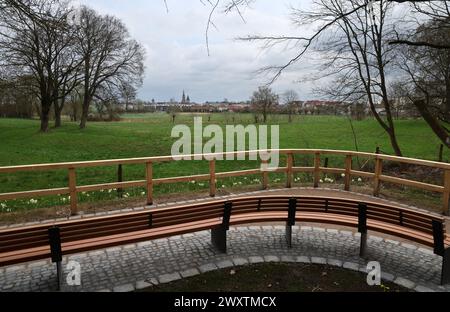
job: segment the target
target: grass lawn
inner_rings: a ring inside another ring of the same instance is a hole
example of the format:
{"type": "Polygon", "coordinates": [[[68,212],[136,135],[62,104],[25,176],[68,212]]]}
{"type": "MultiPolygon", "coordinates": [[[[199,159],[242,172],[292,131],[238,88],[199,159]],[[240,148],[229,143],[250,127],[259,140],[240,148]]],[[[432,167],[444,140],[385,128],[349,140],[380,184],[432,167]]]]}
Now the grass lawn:
{"type": "MultiPolygon", "coordinates": [[[[102,123],[89,123],[87,129],[79,130],[76,123],[65,122],[61,129],[53,129],[47,134],[38,133],[39,120],[0,119],[0,166],[22,165],[29,164],[125,158],[170,155],[172,144],[177,140],[171,138],[172,124],[169,114],[158,113],[154,114],[126,114],[121,122],[102,123]]],[[[280,125],[280,148],[318,148],[349,150],[355,150],[350,124],[346,118],[325,116],[297,116],[293,123],[288,123],[287,116],[271,116],[270,124],[280,125]]],[[[398,140],[406,156],[432,160],[436,160],[438,155],[439,142],[424,121],[414,120],[399,120],[397,124],[398,140]]],[[[32,172],[0,175],[0,193],[62,187],[66,187],[68,183],[67,172],[59,170],[52,172],[32,172]]],[[[385,133],[374,120],[354,121],[360,151],[373,152],[378,144],[384,152],[392,153],[389,142],[385,133]]],[[[208,164],[202,161],[155,164],[154,173],[155,178],[208,173],[208,164]]],[[[113,182],[117,182],[117,167],[99,167],[77,171],[77,185],[83,185],[113,182]]],[[[3,212],[9,212],[61,205],[67,205],[68,198],[53,196],[39,199],[38,201],[20,200],[1,203],[3,212]]],[[[212,114],[210,123],[224,125],[233,123],[246,125],[252,123],[252,114],[212,114]]],[[[181,191],[188,192],[208,189],[208,183],[185,183],[156,187],[155,195],[181,191]]],[[[259,164],[249,161],[222,161],[217,164],[217,171],[228,171],[257,168],[259,164]]],[[[260,176],[236,178],[219,181],[219,188],[227,188],[260,183],[260,176]]],[[[87,202],[112,199],[116,196],[113,191],[80,194],[79,202],[87,202]]],[[[144,167],[139,165],[124,166],[124,180],[145,179],[144,167]]],[[[177,117],[176,124],[186,124],[192,127],[194,114],[182,114],[177,117]]],[[[143,197],[144,188],[127,190],[126,197],[143,197]]],[[[330,158],[330,165],[343,165],[343,158],[330,158]]],[[[312,164],[312,159],[300,158],[295,161],[312,164]]],[[[448,162],[450,158],[450,151],[446,150],[443,159],[448,162]]],[[[276,182],[284,177],[276,174],[270,177],[276,182]]],[[[208,117],[204,115],[204,125],[208,125],[208,117]]],[[[310,177],[305,174],[302,181],[309,181],[310,177]]]]}
{"type": "Polygon", "coordinates": [[[329,266],[305,264],[258,264],[231,269],[227,269],[210,272],[190,278],[166,284],[154,286],[142,291],[145,292],[259,292],[257,293],[266,292],[407,292],[407,290],[401,287],[391,283],[384,283],[380,286],[369,286],[367,283],[367,275],[362,273],[329,266]]]}

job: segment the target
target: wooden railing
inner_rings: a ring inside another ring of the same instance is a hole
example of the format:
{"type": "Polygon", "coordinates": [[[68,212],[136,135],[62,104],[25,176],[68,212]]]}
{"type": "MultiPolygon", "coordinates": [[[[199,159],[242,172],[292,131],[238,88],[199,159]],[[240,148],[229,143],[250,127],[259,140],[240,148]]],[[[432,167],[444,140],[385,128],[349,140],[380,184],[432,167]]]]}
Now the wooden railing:
{"type": "MultiPolygon", "coordinates": [[[[352,176],[367,178],[373,180],[373,196],[379,196],[381,183],[386,182],[415,188],[442,194],[442,210],[444,214],[449,214],[450,190],[450,164],[416,159],[377,154],[348,151],[326,150],[286,149],[284,150],[269,150],[268,152],[279,152],[280,156],[286,156],[286,166],[270,172],[261,169],[245,170],[230,172],[216,172],[216,158],[222,156],[224,160],[229,156],[258,156],[261,151],[252,151],[202,155],[205,159],[209,159],[209,174],[154,179],[153,174],[153,163],[175,162],[173,156],[107,160],[78,162],[0,167],[0,174],[30,171],[47,171],[64,169],[68,171],[68,187],[0,194],[0,201],[55,195],[70,195],[70,203],[72,215],[78,214],[78,205],[77,194],[83,192],[140,187],[145,187],[147,191],[147,201],[148,205],[153,205],[153,194],[154,186],[165,184],[195,181],[209,181],[211,198],[216,195],[216,179],[241,176],[261,174],[263,190],[269,188],[269,172],[286,173],[286,188],[292,188],[295,173],[311,173],[314,177],[314,187],[319,188],[321,173],[338,174],[345,175],[344,180],[345,190],[350,191],[352,176]],[[142,180],[81,186],[77,185],[76,169],[104,166],[119,166],[131,164],[140,164],[145,165],[146,180],[142,180]],[[388,161],[402,164],[417,165],[441,169],[444,173],[443,185],[430,184],[391,176],[383,174],[383,164],[388,161]],[[353,169],[353,161],[356,157],[367,158],[375,161],[375,169],[373,173],[353,169]],[[345,168],[328,168],[322,166],[322,159],[324,155],[339,156],[345,158],[345,168]],[[294,155],[314,155],[314,167],[294,167],[294,155]]],[[[192,159],[199,155],[190,155],[192,159]]]]}

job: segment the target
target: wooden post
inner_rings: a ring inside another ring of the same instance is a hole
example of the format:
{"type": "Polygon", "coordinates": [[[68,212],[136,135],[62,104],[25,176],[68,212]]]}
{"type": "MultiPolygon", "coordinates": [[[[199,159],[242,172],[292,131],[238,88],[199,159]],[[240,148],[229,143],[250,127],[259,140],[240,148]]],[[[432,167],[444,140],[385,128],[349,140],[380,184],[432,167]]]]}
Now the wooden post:
{"type": "Polygon", "coordinates": [[[319,187],[320,177],[320,168],[321,162],[320,153],[316,153],[315,156],[315,160],[314,177],[314,188],[318,188],[319,187]]]}
{"type": "Polygon", "coordinates": [[[269,163],[268,160],[263,160],[262,163],[262,169],[263,167],[262,174],[262,186],[263,190],[267,190],[269,186],[269,180],[268,167],[269,163]]]}
{"type": "Polygon", "coordinates": [[[380,178],[382,174],[383,166],[383,161],[377,157],[376,160],[375,172],[374,183],[374,196],[377,197],[379,196],[380,190],[380,178]]]}
{"type": "Polygon", "coordinates": [[[443,204],[443,211],[444,215],[449,215],[450,213],[449,209],[450,207],[450,170],[445,170],[444,177],[444,185],[443,204]]]}
{"type": "Polygon", "coordinates": [[[443,154],[444,146],[442,143],[440,146],[439,152],[439,156],[438,160],[439,162],[443,162],[443,154]]]}
{"type": "Polygon", "coordinates": [[[290,154],[287,154],[287,179],[286,188],[292,188],[293,180],[293,172],[294,158],[292,153],[288,153],[290,154]]]}
{"type": "Polygon", "coordinates": [[[345,191],[350,191],[351,178],[352,162],[352,157],[351,155],[347,155],[346,158],[346,166],[345,171],[346,169],[345,176],[345,191]]]}
{"type": "MultiPolygon", "coordinates": [[[[121,164],[119,164],[118,167],[118,182],[123,182],[123,169],[121,164]]],[[[123,198],[123,190],[122,188],[118,188],[117,191],[118,198],[123,198]]]]}
{"type": "Polygon", "coordinates": [[[147,162],[146,165],[146,171],[147,191],[147,205],[151,206],[152,204],[153,206],[153,166],[152,162],[147,162]]]}
{"type": "Polygon", "coordinates": [[[216,162],[215,160],[211,160],[209,163],[210,173],[210,195],[211,197],[215,197],[216,195],[216,162]]]}
{"type": "Polygon", "coordinates": [[[75,168],[69,168],[69,185],[70,199],[71,215],[74,216],[78,214],[78,209],[77,205],[78,201],[77,195],[76,184],[76,173],[75,168]]]}

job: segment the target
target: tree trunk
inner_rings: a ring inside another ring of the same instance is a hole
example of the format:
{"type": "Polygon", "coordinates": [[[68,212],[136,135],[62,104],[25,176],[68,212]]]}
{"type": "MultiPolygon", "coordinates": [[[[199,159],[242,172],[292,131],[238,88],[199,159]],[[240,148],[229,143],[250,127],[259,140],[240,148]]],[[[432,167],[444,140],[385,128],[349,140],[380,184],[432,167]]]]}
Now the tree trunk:
{"type": "Polygon", "coordinates": [[[88,94],[85,94],[84,96],[82,108],[82,112],[80,124],[80,129],[85,129],[88,117],[91,98],[88,94]]]}
{"type": "Polygon", "coordinates": [[[417,108],[424,119],[428,124],[444,145],[450,148],[450,137],[448,132],[443,128],[439,122],[429,111],[426,104],[425,100],[420,100],[422,101],[415,101],[414,103],[417,108]]]}
{"type": "Polygon", "coordinates": [[[40,131],[44,133],[47,132],[48,132],[49,124],[49,116],[51,105],[50,101],[46,98],[44,96],[41,100],[41,114],[40,112],[41,118],[41,124],[40,131]]]}

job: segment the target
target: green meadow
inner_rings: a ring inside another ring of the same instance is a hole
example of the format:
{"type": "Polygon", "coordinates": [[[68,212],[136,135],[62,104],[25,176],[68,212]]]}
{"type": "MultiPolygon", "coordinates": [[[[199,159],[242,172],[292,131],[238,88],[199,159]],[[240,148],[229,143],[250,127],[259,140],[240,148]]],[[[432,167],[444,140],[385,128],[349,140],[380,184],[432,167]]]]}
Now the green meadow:
{"type": "MultiPolygon", "coordinates": [[[[43,134],[38,132],[39,120],[0,119],[0,166],[6,166],[62,162],[83,161],[170,155],[172,146],[177,139],[171,137],[173,125],[170,115],[164,113],[124,115],[121,122],[90,122],[86,130],[79,130],[76,123],[64,122],[62,127],[43,134]]],[[[355,141],[349,120],[343,117],[321,116],[296,116],[293,122],[289,124],[287,116],[275,115],[270,118],[268,125],[280,125],[280,148],[356,150],[355,141]]],[[[396,123],[398,140],[405,156],[437,161],[440,143],[423,120],[398,120],[396,123]]],[[[0,174],[0,193],[63,187],[67,187],[68,179],[66,170],[0,174]]],[[[387,136],[375,120],[367,119],[362,121],[353,121],[359,151],[374,152],[378,145],[384,153],[392,153],[387,136]]],[[[155,164],[154,171],[154,178],[181,176],[207,173],[209,169],[206,161],[183,161],[164,164],[155,164]]],[[[253,122],[252,114],[224,114],[207,115],[181,114],[176,117],[176,124],[185,124],[192,128],[194,116],[203,116],[203,125],[216,124],[222,126],[233,124],[249,125],[253,122]]],[[[51,196],[51,197],[1,202],[0,209],[7,212],[51,206],[66,205],[68,200],[65,196],[51,196]]],[[[77,170],[77,185],[86,185],[113,182],[117,182],[117,167],[99,167],[77,170]]],[[[196,191],[208,188],[208,183],[184,183],[179,184],[159,186],[155,189],[155,195],[174,192],[196,191]]],[[[258,168],[258,163],[249,161],[220,161],[217,165],[217,171],[229,171],[258,168]]],[[[248,184],[258,184],[260,176],[227,179],[218,182],[218,188],[230,188],[248,184]]],[[[143,165],[128,165],[123,168],[124,180],[138,180],[146,178],[143,165]]],[[[93,192],[79,195],[81,202],[107,200],[117,196],[114,191],[93,192]]],[[[144,197],[143,189],[125,190],[125,197],[144,197]]],[[[295,164],[307,165],[312,163],[311,158],[298,156],[295,164]]],[[[343,159],[330,157],[330,166],[343,164],[343,159]]],[[[282,182],[282,175],[273,174],[271,178],[274,183],[282,182]]],[[[308,175],[298,175],[297,182],[309,181],[308,175]]],[[[444,150],[444,161],[448,162],[450,158],[450,151],[444,150]]]]}

